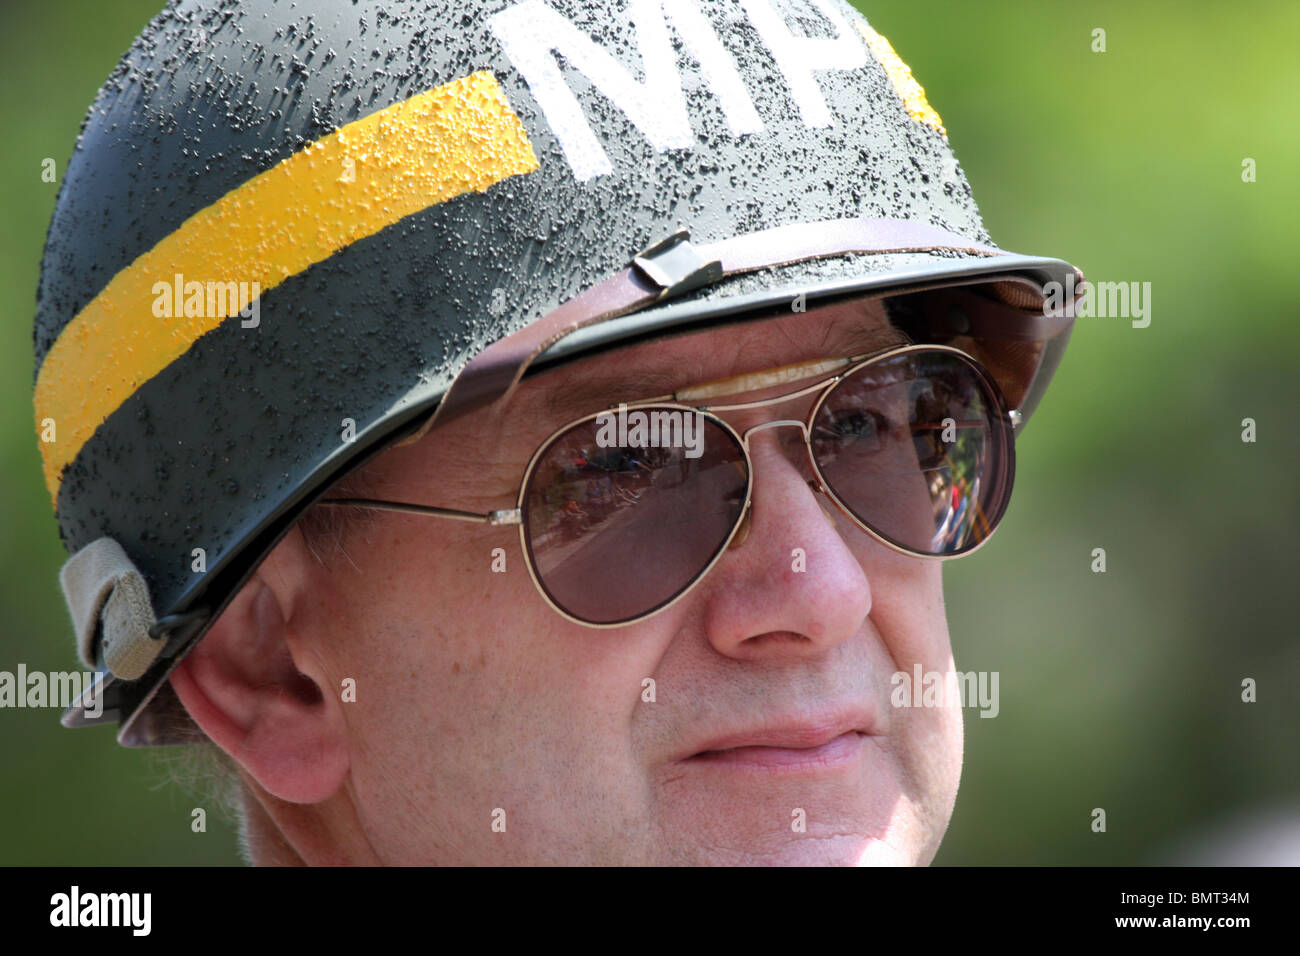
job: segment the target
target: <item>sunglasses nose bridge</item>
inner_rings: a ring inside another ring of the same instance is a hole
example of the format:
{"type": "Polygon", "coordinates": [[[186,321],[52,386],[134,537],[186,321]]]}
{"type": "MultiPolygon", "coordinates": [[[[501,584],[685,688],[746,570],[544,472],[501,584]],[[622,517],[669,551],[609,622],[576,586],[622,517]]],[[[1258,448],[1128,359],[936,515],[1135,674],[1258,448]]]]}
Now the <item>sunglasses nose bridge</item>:
{"type": "Polygon", "coordinates": [[[750,437],[758,432],[779,427],[796,427],[800,430],[808,457],[809,462],[812,466],[812,473],[816,478],[816,482],[813,486],[813,491],[821,491],[820,474],[813,460],[809,426],[805,421],[792,419],[781,419],[760,423],[746,430],[741,437],[742,445],[747,458],[752,458],[750,442],[750,437]]]}
{"type": "MultiPolygon", "coordinates": [[[[751,497],[747,501],[737,530],[727,547],[728,551],[737,549],[743,545],[747,539],[752,526],[753,510],[751,497]]],[[[815,477],[807,479],[807,483],[812,492],[818,496],[818,503],[832,528],[836,525],[835,515],[827,506],[828,493],[814,464],[813,473],[815,477]]],[[[800,428],[807,446],[809,434],[807,424],[797,420],[777,420],[755,426],[745,431],[741,437],[743,446],[747,454],[749,450],[749,435],[761,430],[781,426],[796,426],[800,428]]],[[[809,445],[809,453],[811,461],[811,449],[809,445]]]]}
{"type": "Polygon", "coordinates": [[[753,426],[745,431],[742,436],[742,443],[748,452],[750,445],[750,436],[761,431],[778,427],[799,427],[806,443],[809,438],[808,424],[799,420],[787,419],[764,422],[753,426]]]}

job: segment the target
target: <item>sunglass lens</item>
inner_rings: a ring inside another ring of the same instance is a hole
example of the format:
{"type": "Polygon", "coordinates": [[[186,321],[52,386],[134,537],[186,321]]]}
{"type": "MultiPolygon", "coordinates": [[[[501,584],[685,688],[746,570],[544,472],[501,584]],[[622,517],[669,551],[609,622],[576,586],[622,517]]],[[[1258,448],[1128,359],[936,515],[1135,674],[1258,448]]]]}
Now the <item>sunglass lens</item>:
{"type": "Polygon", "coordinates": [[[825,485],[847,510],[879,536],[908,551],[928,555],[957,555],[973,549],[990,535],[1006,511],[1014,473],[1013,435],[1005,404],[991,379],[971,360],[955,352],[937,349],[908,351],[867,365],[844,379],[827,396],[813,420],[812,453],[825,485]]]}
{"type": "Polygon", "coordinates": [[[677,408],[628,410],[633,427],[620,429],[614,412],[579,424],[556,436],[539,456],[528,479],[523,501],[525,541],[540,586],[559,609],[588,624],[626,623],[660,608],[685,591],[722,551],[741,518],[750,480],[744,452],[733,434],[708,417],[677,408]]]}

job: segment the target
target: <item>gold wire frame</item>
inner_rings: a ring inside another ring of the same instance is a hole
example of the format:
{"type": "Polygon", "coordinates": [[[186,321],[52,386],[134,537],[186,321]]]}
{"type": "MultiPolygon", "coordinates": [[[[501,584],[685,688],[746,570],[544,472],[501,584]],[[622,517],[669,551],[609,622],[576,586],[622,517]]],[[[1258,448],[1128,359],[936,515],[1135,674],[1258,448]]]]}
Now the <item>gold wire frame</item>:
{"type": "Polygon", "coordinates": [[[932,554],[909,549],[892,541],[859,519],[831,488],[812,454],[811,435],[816,417],[836,385],[862,369],[888,359],[915,352],[940,352],[953,354],[966,361],[977,374],[995,403],[992,411],[1007,425],[1009,466],[1008,484],[1014,480],[1014,412],[1007,409],[1005,400],[995,381],[971,355],[949,345],[907,344],[850,357],[818,360],[737,376],[680,389],[671,394],[614,405],[573,419],[548,434],[531,456],[519,485],[515,508],[479,513],[403,502],[360,498],[321,499],[315,504],[407,513],[494,525],[518,525],[521,550],[533,585],[550,608],[572,623],[595,629],[609,629],[637,624],[663,612],[687,596],[703,580],[731,546],[741,529],[748,525],[752,503],[753,471],[748,436],[778,426],[801,427],[805,452],[817,481],[810,483],[814,490],[826,496],[849,521],[888,549],[906,556],[943,561],[966,557],[983,547],[997,529],[1001,517],[975,546],[953,554],[932,554]],[[704,567],[676,595],[640,615],[615,622],[589,622],[570,613],[553,599],[537,573],[523,515],[525,499],[535,467],[556,440],[571,429],[605,415],[620,406],[629,411],[651,408],[701,413],[731,437],[743,453],[746,472],[745,500],[733,528],[704,567]],[[721,411],[739,411],[782,403],[820,391],[805,420],[781,419],[760,423],[740,432],[714,413],[721,411]],[[843,369],[829,378],[784,394],[752,402],[712,405],[687,405],[682,398],[697,399],[760,390],[837,369],[843,369]]]}

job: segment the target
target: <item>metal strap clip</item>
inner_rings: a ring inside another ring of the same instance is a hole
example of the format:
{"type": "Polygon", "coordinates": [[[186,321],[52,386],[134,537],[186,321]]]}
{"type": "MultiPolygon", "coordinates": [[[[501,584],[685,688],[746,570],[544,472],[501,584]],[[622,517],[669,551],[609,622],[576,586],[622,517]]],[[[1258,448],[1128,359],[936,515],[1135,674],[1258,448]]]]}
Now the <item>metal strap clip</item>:
{"type": "Polygon", "coordinates": [[[668,237],[653,244],[634,257],[633,265],[643,277],[659,287],[658,300],[680,295],[721,279],[724,274],[720,260],[707,260],[690,241],[688,229],[681,228],[668,237]]]}

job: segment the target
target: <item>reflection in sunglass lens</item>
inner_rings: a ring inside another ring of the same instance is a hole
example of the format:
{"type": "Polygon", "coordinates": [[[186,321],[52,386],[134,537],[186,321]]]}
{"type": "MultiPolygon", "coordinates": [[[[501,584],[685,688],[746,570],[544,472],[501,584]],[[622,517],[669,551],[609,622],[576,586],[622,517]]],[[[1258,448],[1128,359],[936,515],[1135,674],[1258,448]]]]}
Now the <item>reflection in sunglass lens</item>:
{"type": "Polygon", "coordinates": [[[540,586],[557,606],[580,620],[595,624],[614,624],[634,619],[665,605],[688,587],[722,550],[741,517],[750,479],[743,450],[733,435],[712,419],[701,416],[703,430],[695,447],[649,447],[642,440],[610,445],[598,419],[579,423],[553,439],[539,457],[528,480],[523,499],[525,539],[540,586]]]}
{"type": "Polygon", "coordinates": [[[1014,466],[1011,426],[996,387],[973,362],[952,352],[937,349],[906,352],[869,365],[845,378],[830,392],[815,416],[811,439],[814,459],[827,487],[856,518],[884,538],[910,551],[933,555],[955,555],[973,549],[990,534],[1004,514],[1010,495],[1014,466]]]}

